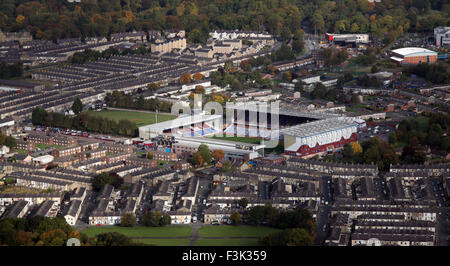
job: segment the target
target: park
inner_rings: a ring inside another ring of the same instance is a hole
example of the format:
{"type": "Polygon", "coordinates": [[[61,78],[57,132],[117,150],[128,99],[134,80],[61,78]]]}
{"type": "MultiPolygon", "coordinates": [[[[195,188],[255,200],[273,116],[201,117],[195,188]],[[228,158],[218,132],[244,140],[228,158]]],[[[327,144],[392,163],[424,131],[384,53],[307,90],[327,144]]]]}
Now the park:
{"type": "Polygon", "coordinates": [[[196,246],[257,246],[259,238],[274,232],[279,232],[280,229],[263,226],[254,226],[242,225],[238,226],[222,225],[202,225],[198,230],[193,230],[193,227],[189,225],[175,225],[177,226],[155,227],[145,227],[141,226],[131,227],[105,226],[89,227],[81,232],[85,234],[89,237],[94,237],[99,234],[110,232],[118,232],[131,238],[137,243],[141,243],[146,245],[165,246],[188,246],[192,244],[196,246]]]}
{"type": "Polygon", "coordinates": [[[124,120],[128,120],[135,123],[137,127],[166,121],[171,120],[176,118],[176,116],[170,114],[149,112],[149,111],[120,110],[103,110],[101,111],[88,111],[88,114],[100,117],[102,117],[117,121],[124,120]]]}

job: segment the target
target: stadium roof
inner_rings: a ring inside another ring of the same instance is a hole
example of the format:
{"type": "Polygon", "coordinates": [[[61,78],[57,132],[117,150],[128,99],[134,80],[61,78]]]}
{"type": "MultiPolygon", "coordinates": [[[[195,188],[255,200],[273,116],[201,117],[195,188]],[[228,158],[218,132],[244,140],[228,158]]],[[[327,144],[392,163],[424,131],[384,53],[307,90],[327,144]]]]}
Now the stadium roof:
{"type": "Polygon", "coordinates": [[[298,125],[288,128],[280,130],[281,134],[293,136],[298,137],[306,137],[321,134],[328,132],[346,128],[356,126],[360,119],[358,119],[347,117],[339,117],[335,118],[331,118],[298,125]]]}
{"type": "Polygon", "coordinates": [[[394,53],[398,54],[402,56],[410,56],[414,54],[432,54],[434,55],[438,53],[424,48],[416,47],[404,47],[406,48],[401,48],[393,50],[391,51],[394,53]]]}
{"type": "Polygon", "coordinates": [[[391,60],[392,58],[392,60],[400,62],[404,60],[405,59],[401,58],[393,56],[394,57],[390,57],[391,60]]]}
{"type": "Polygon", "coordinates": [[[216,119],[222,118],[222,116],[220,115],[209,115],[199,114],[197,115],[191,115],[187,116],[179,117],[175,119],[166,121],[160,123],[148,125],[141,127],[139,127],[139,131],[148,131],[162,133],[164,130],[177,128],[186,126],[190,126],[191,124],[195,124],[203,122],[207,122],[212,121],[216,119]]]}
{"type": "MultiPolygon", "coordinates": [[[[338,116],[338,114],[334,114],[330,113],[315,111],[303,111],[290,109],[286,109],[280,106],[278,112],[281,116],[282,115],[297,117],[302,117],[316,119],[324,119],[338,116]]],[[[229,109],[243,110],[251,111],[255,112],[257,107],[256,102],[252,102],[252,103],[247,102],[245,103],[238,103],[234,105],[227,105],[226,108],[229,109]]],[[[274,113],[277,111],[272,111],[271,106],[270,104],[264,103],[268,105],[266,110],[270,113],[274,113]]],[[[257,103],[259,104],[263,104],[263,103],[257,103]]],[[[262,111],[261,108],[260,111],[262,111]]]]}

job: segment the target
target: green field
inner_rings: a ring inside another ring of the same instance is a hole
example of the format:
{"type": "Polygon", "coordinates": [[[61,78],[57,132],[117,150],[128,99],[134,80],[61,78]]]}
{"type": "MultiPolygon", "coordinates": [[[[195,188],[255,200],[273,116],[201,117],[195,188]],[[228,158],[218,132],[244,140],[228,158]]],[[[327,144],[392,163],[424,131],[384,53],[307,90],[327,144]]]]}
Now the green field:
{"type": "Polygon", "coordinates": [[[148,239],[138,239],[134,238],[133,241],[137,243],[142,243],[146,245],[165,246],[188,246],[189,244],[189,239],[152,239],[146,238],[148,239]]]}
{"type": "Polygon", "coordinates": [[[240,142],[254,144],[261,144],[259,143],[263,140],[262,139],[246,137],[230,136],[228,136],[224,135],[223,137],[213,136],[212,137],[212,138],[222,140],[240,142]]]}
{"type": "Polygon", "coordinates": [[[258,244],[258,239],[254,238],[238,238],[234,239],[198,239],[195,244],[197,246],[257,246],[258,244]]]}
{"type": "Polygon", "coordinates": [[[189,237],[192,233],[192,228],[189,226],[178,226],[156,227],[144,227],[140,226],[134,227],[105,226],[104,226],[98,226],[94,227],[89,227],[81,232],[85,234],[90,237],[93,237],[98,234],[109,232],[118,232],[127,236],[132,237],[162,237],[160,238],[169,237],[189,237]]]}
{"type": "MultiPolygon", "coordinates": [[[[134,242],[147,245],[164,246],[189,246],[190,238],[192,234],[192,226],[145,227],[141,226],[131,227],[107,226],[96,226],[90,227],[81,232],[89,237],[94,237],[99,234],[109,232],[117,232],[132,238],[134,242]]],[[[262,226],[249,226],[245,225],[237,226],[221,225],[219,226],[205,225],[198,230],[198,238],[195,243],[196,246],[256,246],[260,237],[268,235],[269,233],[281,231],[279,229],[262,226]]]]}
{"type": "Polygon", "coordinates": [[[13,149],[12,151],[22,154],[28,154],[30,153],[26,150],[18,149],[13,149]]]}
{"type": "MultiPolygon", "coordinates": [[[[92,115],[103,117],[111,119],[118,121],[123,120],[129,120],[136,123],[137,126],[147,125],[156,123],[156,113],[152,113],[133,111],[111,110],[104,110],[99,112],[97,111],[88,111],[89,114],[92,115]]],[[[172,115],[166,114],[157,114],[157,123],[161,122],[174,119],[177,117],[172,115]]]]}
{"type": "Polygon", "coordinates": [[[269,233],[276,232],[280,231],[280,229],[268,227],[260,226],[248,226],[244,225],[238,226],[234,226],[220,225],[222,226],[204,225],[199,230],[199,236],[202,237],[243,237],[241,238],[250,237],[259,237],[268,235],[269,233]]]}

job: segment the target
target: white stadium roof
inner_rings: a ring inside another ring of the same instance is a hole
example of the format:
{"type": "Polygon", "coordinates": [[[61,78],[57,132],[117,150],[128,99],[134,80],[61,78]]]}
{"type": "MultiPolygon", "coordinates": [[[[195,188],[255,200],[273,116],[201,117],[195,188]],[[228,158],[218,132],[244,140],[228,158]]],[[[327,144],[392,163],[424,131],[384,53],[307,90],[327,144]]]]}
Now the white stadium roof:
{"type": "Polygon", "coordinates": [[[401,58],[393,56],[394,57],[390,57],[391,60],[392,58],[392,60],[400,62],[404,60],[405,59],[401,58]]]}
{"type": "Polygon", "coordinates": [[[398,54],[402,56],[410,56],[414,54],[432,54],[434,55],[438,53],[424,48],[416,47],[404,47],[406,48],[401,48],[393,50],[391,51],[394,53],[398,54]]]}
{"type": "Polygon", "coordinates": [[[317,135],[332,131],[333,131],[355,126],[359,119],[352,118],[348,117],[338,117],[334,118],[331,118],[312,122],[298,125],[288,128],[284,129],[279,132],[284,135],[288,135],[296,137],[305,137],[317,135]]]}
{"type": "Polygon", "coordinates": [[[215,121],[213,120],[222,118],[222,115],[209,115],[200,114],[196,115],[191,115],[179,117],[175,119],[162,122],[155,124],[148,125],[139,127],[139,132],[151,132],[161,134],[164,130],[173,129],[199,123],[206,122],[215,121]]]}
{"type": "Polygon", "coordinates": [[[359,125],[363,124],[365,120],[347,117],[340,117],[336,118],[331,118],[299,125],[281,130],[282,135],[295,137],[296,141],[288,146],[285,146],[285,150],[292,151],[297,151],[301,146],[306,145],[310,147],[314,147],[317,145],[323,145],[339,141],[343,138],[346,139],[350,138],[352,134],[357,132],[359,125]]]}
{"type": "Polygon", "coordinates": [[[315,111],[297,110],[288,109],[280,106],[278,110],[271,110],[271,104],[264,102],[247,102],[243,103],[237,103],[233,105],[227,105],[226,108],[228,109],[243,110],[255,112],[257,111],[262,112],[277,113],[281,115],[309,118],[316,119],[324,119],[332,117],[337,117],[339,114],[335,114],[315,111]],[[267,104],[267,109],[261,109],[261,104],[267,104]]]}

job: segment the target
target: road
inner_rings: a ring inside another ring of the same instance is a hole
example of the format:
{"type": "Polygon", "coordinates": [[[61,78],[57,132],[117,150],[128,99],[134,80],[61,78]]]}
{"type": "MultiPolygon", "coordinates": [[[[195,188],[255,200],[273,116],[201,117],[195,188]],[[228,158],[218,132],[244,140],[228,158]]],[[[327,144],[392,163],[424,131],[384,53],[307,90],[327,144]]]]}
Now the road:
{"type": "Polygon", "coordinates": [[[322,198],[320,207],[319,212],[316,219],[316,237],[313,245],[322,245],[327,237],[329,232],[329,218],[331,211],[333,201],[332,188],[331,190],[332,183],[331,176],[323,175],[320,184],[320,191],[322,191],[321,199],[322,198]],[[326,224],[325,230],[323,229],[326,224]]]}

